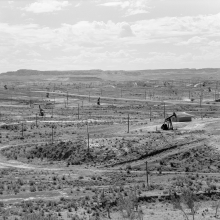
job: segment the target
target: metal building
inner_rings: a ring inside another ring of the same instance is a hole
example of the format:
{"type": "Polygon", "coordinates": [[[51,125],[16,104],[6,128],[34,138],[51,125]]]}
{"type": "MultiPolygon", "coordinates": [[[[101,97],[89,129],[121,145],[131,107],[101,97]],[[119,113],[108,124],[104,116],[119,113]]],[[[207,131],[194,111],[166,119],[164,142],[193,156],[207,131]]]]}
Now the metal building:
{"type": "Polygon", "coordinates": [[[172,120],[174,122],[191,122],[193,117],[193,115],[183,112],[176,112],[177,118],[173,117],[172,120]]]}

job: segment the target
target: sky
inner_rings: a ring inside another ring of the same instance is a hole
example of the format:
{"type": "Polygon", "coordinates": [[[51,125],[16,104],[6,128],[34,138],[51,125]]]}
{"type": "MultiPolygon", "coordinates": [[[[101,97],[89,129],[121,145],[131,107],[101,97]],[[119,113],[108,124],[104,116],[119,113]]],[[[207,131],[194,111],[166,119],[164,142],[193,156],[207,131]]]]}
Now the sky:
{"type": "Polygon", "coordinates": [[[220,68],[220,0],[214,0],[0,0],[0,72],[13,71],[20,69],[53,70],[74,70],[83,69],[126,70],[193,68],[220,68]]]}

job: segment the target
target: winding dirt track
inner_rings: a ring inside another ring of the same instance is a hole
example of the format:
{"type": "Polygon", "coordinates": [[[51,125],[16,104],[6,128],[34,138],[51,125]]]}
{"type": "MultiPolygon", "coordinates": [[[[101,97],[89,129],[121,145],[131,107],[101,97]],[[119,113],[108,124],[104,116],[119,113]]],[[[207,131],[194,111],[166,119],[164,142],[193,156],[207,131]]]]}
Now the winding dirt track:
{"type": "MultiPolygon", "coordinates": [[[[60,170],[57,168],[46,168],[38,166],[27,164],[17,161],[13,160],[8,160],[3,156],[0,153],[0,168],[10,168],[14,167],[12,168],[28,169],[32,169],[47,170],[60,170]]],[[[35,143],[28,143],[13,145],[0,145],[0,151],[5,148],[20,146],[22,146],[32,144],[36,144],[47,143],[45,142],[39,142],[35,143]]]]}
{"type": "MultiPolygon", "coordinates": [[[[163,157],[187,150],[198,146],[203,142],[206,140],[207,144],[211,144],[210,145],[219,149],[219,145],[220,139],[219,135],[220,131],[218,133],[215,126],[218,126],[220,130],[220,119],[205,119],[203,120],[196,120],[190,123],[183,123],[182,127],[177,129],[180,131],[190,131],[203,130],[206,132],[203,136],[202,134],[197,140],[196,139],[194,144],[190,143],[187,143],[187,140],[185,145],[177,146],[173,149],[168,149],[157,156],[156,154],[155,156],[145,159],[141,159],[136,161],[131,162],[127,162],[132,166],[136,166],[145,163],[146,160],[148,160],[148,162],[152,162],[158,159],[158,157],[163,157]],[[214,133],[216,134],[211,134],[214,133]]],[[[16,168],[29,169],[52,170],[69,170],[69,168],[56,168],[44,167],[33,165],[23,163],[16,161],[8,160],[0,154],[0,168],[14,167],[16,168]]],[[[32,143],[24,143],[26,144],[8,145],[0,145],[0,150],[1,150],[8,147],[15,146],[21,146],[30,144],[34,144],[32,143]]],[[[151,125],[147,126],[145,125],[146,130],[152,130],[152,126],[154,128],[160,125],[151,125]]],[[[116,133],[120,134],[121,132],[122,129],[124,134],[124,128],[121,128],[116,131],[116,133]]],[[[38,143],[33,143],[35,144],[46,143],[44,142],[36,142],[38,143]]],[[[104,171],[101,167],[100,172],[104,171]]],[[[109,168],[113,170],[115,170],[117,166],[116,165],[115,169],[109,168]]],[[[97,169],[93,169],[97,171],[100,169],[98,168],[97,169]]],[[[106,171],[110,169],[108,169],[105,168],[105,172],[106,171]]],[[[141,129],[144,126],[140,126],[141,129]]],[[[137,126],[135,126],[136,130],[137,126]]]]}

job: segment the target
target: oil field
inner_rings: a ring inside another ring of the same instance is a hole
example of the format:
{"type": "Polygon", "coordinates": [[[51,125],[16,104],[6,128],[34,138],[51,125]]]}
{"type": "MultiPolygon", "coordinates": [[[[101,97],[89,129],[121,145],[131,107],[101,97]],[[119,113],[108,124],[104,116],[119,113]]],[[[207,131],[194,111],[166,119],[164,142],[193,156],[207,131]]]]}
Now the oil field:
{"type": "Polygon", "coordinates": [[[220,137],[220,125],[219,73],[219,69],[185,69],[181,70],[135,71],[107,71],[95,70],[87,71],[45,72],[25,70],[0,74],[0,146],[1,150],[0,159],[0,215],[2,219],[91,219],[150,219],[154,220],[187,219],[205,219],[218,218],[218,208],[220,204],[220,151],[219,147],[220,137]]]}

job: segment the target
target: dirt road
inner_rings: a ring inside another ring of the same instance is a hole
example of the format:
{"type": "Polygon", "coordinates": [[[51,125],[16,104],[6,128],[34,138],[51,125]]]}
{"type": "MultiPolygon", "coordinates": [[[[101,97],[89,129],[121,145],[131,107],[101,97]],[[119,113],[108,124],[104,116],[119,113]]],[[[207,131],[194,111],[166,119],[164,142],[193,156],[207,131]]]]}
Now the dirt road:
{"type": "MultiPolygon", "coordinates": [[[[124,98],[120,98],[101,96],[101,100],[103,100],[100,102],[107,101],[118,101],[133,102],[150,103],[154,103],[161,104],[162,101],[158,100],[144,99],[136,99],[124,98]]],[[[163,102],[169,104],[174,105],[178,104],[179,105],[198,105],[200,104],[198,100],[198,102],[192,102],[185,100],[163,100],[163,102]]],[[[74,94],[69,93],[68,95],[69,97],[82,98],[88,98],[88,95],[84,95],[74,94]]],[[[54,94],[62,96],[66,96],[66,93],[58,92],[51,92],[49,93],[54,94]]],[[[37,93],[47,93],[47,91],[32,91],[32,93],[36,92],[37,93]]],[[[90,99],[98,99],[100,96],[90,96],[90,99]]],[[[210,104],[202,103],[203,106],[210,106],[210,104]]],[[[216,103],[215,106],[220,106],[220,104],[216,103]]]]}

